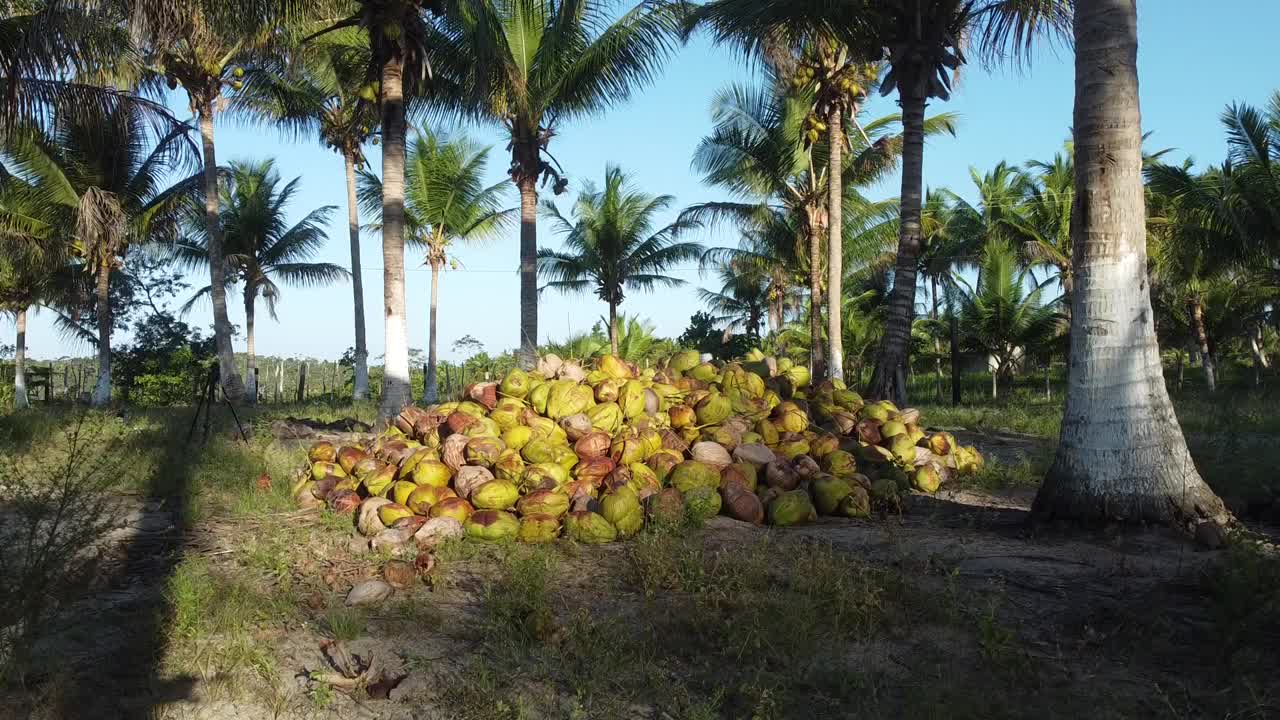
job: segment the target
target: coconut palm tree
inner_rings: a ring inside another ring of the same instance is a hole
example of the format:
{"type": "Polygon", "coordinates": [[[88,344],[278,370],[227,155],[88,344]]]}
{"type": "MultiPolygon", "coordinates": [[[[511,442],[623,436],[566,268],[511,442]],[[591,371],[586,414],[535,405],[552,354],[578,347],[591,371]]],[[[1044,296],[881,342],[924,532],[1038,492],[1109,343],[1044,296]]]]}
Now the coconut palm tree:
{"type": "Polygon", "coordinates": [[[664,0],[645,0],[614,19],[612,5],[602,0],[454,0],[442,23],[451,41],[441,52],[466,60],[468,69],[461,78],[469,111],[501,125],[508,137],[511,156],[510,177],[519,190],[521,203],[520,262],[520,365],[529,370],[535,365],[538,330],[537,297],[538,251],[536,233],[539,182],[551,182],[554,194],[562,194],[568,182],[549,148],[562,123],[594,116],[623,102],[654,78],[665,59],[671,54],[678,25],[678,5],[664,0]]]}
{"type": "Polygon", "coordinates": [[[456,80],[480,69],[472,67],[473,56],[440,31],[444,16],[475,11],[467,0],[357,0],[351,15],[310,36],[310,40],[348,28],[361,28],[367,35],[370,51],[369,69],[381,113],[382,170],[381,175],[383,190],[381,220],[383,247],[384,329],[385,342],[383,390],[379,413],[384,420],[392,417],[411,401],[404,267],[405,233],[405,175],[407,131],[406,108],[430,96],[439,107],[456,109],[461,105],[456,80]]]}
{"type": "Polygon", "coordinates": [[[360,226],[356,179],[357,172],[367,167],[364,146],[374,135],[378,122],[377,94],[379,85],[369,78],[371,59],[367,35],[357,28],[344,28],[326,34],[296,48],[288,55],[266,58],[249,69],[236,96],[237,107],[246,114],[256,115],[294,134],[309,134],[342,157],[345,171],[353,296],[354,340],[352,396],[357,401],[367,399],[369,390],[368,355],[360,247],[360,226]]]}
{"type": "Polygon", "coordinates": [[[241,89],[248,68],[260,62],[272,63],[266,50],[278,39],[278,28],[247,8],[211,0],[197,0],[181,3],[129,3],[131,33],[140,39],[147,72],[143,84],[153,92],[160,92],[162,81],[171,90],[183,87],[200,131],[204,179],[204,210],[208,241],[211,304],[213,308],[215,342],[223,391],[231,401],[241,401],[245,388],[234,357],[231,325],[227,312],[223,230],[219,223],[218,170],[215,141],[216,114],[236,105],[235,91],[241,89]]]}
{"type": "Polygon", "coordinates": [[[1224,517],[1224,506],[1197,473],[1167,394],[1156,337],[1148,281],[1137,67],[1137,16],[1133,0],[1075,0],[1076,73],[1074,118],[1076,202],[1072,228],[1072,266],[1077,276],[1090,280],[1076,286],[1072,297],[1071,346],[1065,411],[1056,456],[1032,507],[1035,515],[1088,521],[1117,520],[1164,523],[1184,527],[1200,519],[1224,517]]]}
{"type": "Polygon", "coordinates": [[[906,402],[905,374],[916,291],[917,258],[920,251],[920,216],[923,199],[922,174],[926,103],[932,98],[949,99],[952,73],[967,60],[963,48],[972,47],[986,60],[1027,59],[1036,35],[1064,33],[1069,21],[1071,0],[869,0],[865,2],[832,2],[828,0],[711,0],[690,17],[708,27],[715,38],[745,43],[748,48],[793,47],[804,38],[819,37],[827,33],[866,61],[886,59],[891,67],[879,86],[884,96],[897,90],[903,113],[904,138],[899,250],[885,338],[867,393],[873,397],[906,402]]]}
{"type": "Polygon", "coordinates": [[[995,360],[995,367],[992,372],[992,399],[998,398],[998,378],[1010,376],[1022,359],[1031,356],[1052,342],[1059,333],[1060,317],[1057,311],[1058,299],[1045,301],[1043,292],[1047,280],[1027,291],[1029,271],[1019,268],[1015,252],[1002,240],[991,240],[985,248],[976,287],[971,287],[960,276],[954,279],[960,289],[959,322],[964,338],[971,346],[995,360]]]}
{"type": "Polygon", "coordinates": [[[569,292],[584,292],[591,288],[608,307],[608,330],[611,352],[618,353],[619,334],[617,311],[628,291],[648,291],[658,287],[680,287],[685,281],[662,274],[684,262],[692,263],[703,255],[699,243],[679,241],[684,234],[700,226],[694,220],[682,219],[661,227],[657,227],[657,216],[669,209],[676,198],[669,195],[653,196],[640,191],[620,168],[610,165],[606,170],[604,186],[598,189],[590,183],[581,191],[575,204],[572,221],[561,214],[552,202],[544,202],[543,211],[563,238],[563,250],[540,249],[538,253],[539,274],[549,279],[544,287],[569,292]]]}
{"type": "Polygon", "coordinates": [[[159,137],[152,136],[142,111],[130,105],[119,105],[106,115],[95,118],[79,111],[55,122],[53,135],[31,130],[12,138],[8,148],[16,173],[32,185],[38,199],[32,214],[51,227],[51,235],[71,238],[71,249],[93,276],[97,319],[98,380],[92,398],[94,406],[106,406],[111,396],[111,336],[113,321],[109,296],[111,274],[121,267],[123,255],[131,245],[174,238],[182,210],[199,187],[200,175],[194,175],[166,188],[164,182],[171,171],[191,161],[185,127],[174,129],[159,137]]]}
{"type": "MultiPolygon", "coordinates": [[[[247,401],[252,404],[257,400],[255,333],[256,300],[260,297],[266,301],[269,314],[276,320],[276,306],[282,293],[278,282],[298,287],[321,286],[348,277],[348,272],[338,265],[309,261],[328,239],[324,227],[335,207],[331,206],[316,207],[291,226],[287,221],[288,207],[298,194],[300,177],[283,184],[272,160],[255,162],[233,162],[228,169],[220,200],[220,224],[224,232],[224,256],[228,266],[225,276],[229,284],[242,283],[242,299],[245,313],[247,401]]],[[[209,262],[207,225],[201,217],[189,217],[188,238],[174,246],[178,259],[188,266],[201,266],[209,262]]],[[[188,309],[198,300],[211,295],[211,288],[205,285],[185,304],[188,309]]]]}
{"type": "MultiPolygon", "coordinates": [[[[426,263],[431,269],[431,295],[428,330],[429,340],[424,403],[436,402],[437,334],[438,284],[440,271],[448,264],[457,262],[450,255],[452,246],[458,243],[478,242],[493,238],[506,227],[514,215],[515,209],[503,209],[506,183],[484,186],[483,179],[491,148],[477,145],[464,136],[450,137],[425,128],[420,130],[409,152],[405,180],[405,226],[409,243],[426,249],[426,263]]],[[[360,201],[365,210],[376,217],[380,216],[383,189],[381,181],[375,175],[365,172],[360,175],[360,201]]]]}
{"type": "MultiPolygon", "coordinates": [[[[822,338],[827,331],[820,319],[826,253],[821,250],[829,230],[828,154],[815,151],[805,138],[810,106],[806,98],[780,97],[770,91],[732,86],[719,94],[713,103],[714,132],[699,144],[692,166],[703,174],[706,183],[728,190],[734,200],[705,203],[688,208],[683,215],[703,221],[727,221],[736,224],[740,231],[763,237],[773,249],[753,254],[760,261],[771,255],[803,273],[809,284],[811,373],[824,366],[822,338]],[[794,248],[783,252],[780,247],[789,244],[794,248]]],[[[867,221],[866,210],[875,206],[860,195],[859,188],[874,183],[893,169],[902,149],[902,136],[891,133],[898,117],[884,116],[866,123],[861,134],[848,138],[852,150],[845,159],[840,183],[844,197],[841,204],[859,212],[841,219],[847,243],[850,226],[859,227],[867,221]]],[[[930,118],[927,129],[929,133],[954,132],[953,118],[947,114],[930,118]]],[[[706,261],[748,257],[742,253],[722,248],[707,255],[706,261]]],[[[843,272],[849,268],[842,258],[843,272]]]]}
{"type": "Polygon", "coordinates": [[[742,331],[755,344],[761,337],[760,327],[768,308],[768,279],[766,275],[755,271],[751,263],[729,263],[718,266],[717,273],[721,282],[720,290],[699,289],[699,298],[708,307],[717,324],[724,323],[726,331],[742,331]]]}

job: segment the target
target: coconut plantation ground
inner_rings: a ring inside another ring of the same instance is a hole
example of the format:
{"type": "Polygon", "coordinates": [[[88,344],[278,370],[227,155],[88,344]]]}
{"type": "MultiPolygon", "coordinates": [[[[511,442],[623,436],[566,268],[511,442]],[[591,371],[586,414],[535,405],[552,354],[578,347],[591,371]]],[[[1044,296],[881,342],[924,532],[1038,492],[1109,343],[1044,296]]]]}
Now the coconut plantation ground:
{"type": "MultiPolygon", "coordinates": [[[[6,488],[60,478],[69,442],[111,473],[110,486],[82,488],[104,512],[77,514],[63,553],[43,556],[20,536],[9,538],[1,605],[16,607],[42,576],[14,563],[21,549],[42,559],[48,612],[26,637],[6,636],[6,643],[31,642],[30,653],[3,701],[3,717],[169,718],[352,717],[404,718],[1201,717],[1263,718],[1280,714],[1280,685],[1273,672],[1280,632],[1280,560],[1267,544],[1276,518],[1272,483],[1280,452],[1271,391],[1228,389],[1210,402],[1192,387],[1174,397],[1200,469],[1247,525],[1222,548],[1208,549],[1162,529],[1030,527],[1025,510],[1052,453],[1061,408],[1029,379],[998,403],[921,406],[929,425],[953,428],[989,458],[983,473],[932,497],[914,496],[903,513],[861,521],[831,519],[795,528],[763,529],[719,517],[700,527],[650,527],[635,539],[605,546],[449,544],[436,549],[429,576],[374,606],[348,609],[343,601],[354,582],[380,575],[391,554],[366,550],[346,517],[294,508],[288,482],[315,436],[338,438],[375,418],[375,406],[298,405],[259,409],[245,419],[251,438],[243,443],[225,407],[217,411],[209,442],[187,441],[190,407],[85,416],[68,408],[21,412],[0,419],[6,488]],[[306,678],[310,672],[330,672],[331,641],[381,670],[386,682],[354,692],[306,678]],[[74,557],[90,560],[82,577],[74,557]]],[[[5,511],[15,522],[27,508],[15,504],[5,511]]]]}

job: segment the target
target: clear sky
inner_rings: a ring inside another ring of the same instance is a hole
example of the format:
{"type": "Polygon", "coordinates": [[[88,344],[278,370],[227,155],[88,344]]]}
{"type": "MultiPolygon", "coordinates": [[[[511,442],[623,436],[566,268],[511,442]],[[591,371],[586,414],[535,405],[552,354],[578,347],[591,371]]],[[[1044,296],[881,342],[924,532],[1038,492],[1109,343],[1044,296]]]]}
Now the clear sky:
{"type": "MultiPolygon", "coordinates": [[[[1280,2],[1265,0],[1142,0],[1139,4],[1139,65],[1144,130],[1153,132],[1148,148],[1176,148],[1169,161],[1191,156],[1201,163],[1221,161],[1226,142],[1217,116],[1233,100],[1261,104],[1280,86],[1273,29],[1280,25],[1280,2]]],[[[565,213],[583,179],[601,180],[607,162],[622,166],[649,192],[675,195],[675,211],[689,204],[723,198],[689,169],[692,151],[710,128],[709,105],[715,91],[733,81],[753,82],[751,71],[730,51],[698,38],[677,53],[654,84],[600,118],[565,126],[550,148],[570,175],[570,191],[558,199],[565,213]]],[[[930,105],[930,112],[946,110],[960,115],[958,136],[931,140],[925,154],[925,183],[931,187],[946,186],[972,199],[969,167],[985,170],[1002,160],[1050,159],[1068,136],[1072,110],[1073,68],[1070,51],[1041,52],[1029,70],[966,68],[952,101],[930,105]]],[[[439,344],[443,359],[458,359],[449,346],[465,333],[477,337],[491,354],[515,347],[518,337],[518,230],[513,228],[506,236],[482,246],[457,248],[463,269],[441,274],[439,344]]],[[[342,159],[313,141],[290,141],[271,128],[252,127],[227,117],[217,126],[219,162],[274,156],[284,178],[301,177],[301,191],[291,210],[294,220],[316,206],[335,205],[328,243],[319,259],[350,266],[342,159]]],[[[276,322],[260,311],[256,322],[258,354],[335,360],[353,341],[352,297],[349,282],[321,289],[284,288],[276,322]]],[[[688,268],[674,273],[689,283],[681,289],[629,295],[621,310],[653,320],[661,336],[677,336],[699,306],[695,288],[715,282],[688,268]]],[[[565,297],[548,291],[540,300],[540,343],[588,329],[606,310],[591,294],[565,297]]],[[[362,236],[362,262],[370,357],[380,357],[383,346],[381,244],[376,233],[362,236]]],[[[420,254],[411,250],[406,261],[410,347],[425,348],[429,279],[420,254]]],[[[35,359],[90,355],[91,349],[59,338],[46,312],[31,319],[27,346],[35,359]]],[[[488,173],[495,183],[503,178],[508,157],[497,131],[472,127],[466,131],[494,146],[488,173]]],[[[892,97],[871,101],[867,111],[873,117],[897,111],[892,97]]],[[[188,321],[206,327],[212,324],[208,303],[195,309],[188,321]]],[[[731,234],[705,232],[699,239],[709,244],[732,244],[731,234]]],[[[897,178],[872,191],[877,198],[897,195],[897,178]]],[[[545,222],[539,225],[539,245],[558,245],[545,222]]],[[[230,302],[232,323],[244,322],[239,302],[230,302]]],[[[373,169],[381,167],[376,147],[368,148],[373,169]]],[[[12,323],[4,324],[4,343],[12,342],[12,323]]],[[[207,277],[196,277],[192,286],[207,284],[207,277]]]]}

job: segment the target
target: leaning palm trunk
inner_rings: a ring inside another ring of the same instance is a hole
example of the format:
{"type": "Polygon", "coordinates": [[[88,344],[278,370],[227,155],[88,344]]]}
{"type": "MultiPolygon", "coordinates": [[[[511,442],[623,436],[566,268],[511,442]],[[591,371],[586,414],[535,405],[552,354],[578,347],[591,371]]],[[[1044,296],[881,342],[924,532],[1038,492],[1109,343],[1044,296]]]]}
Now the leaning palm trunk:
{"type": "MultiPolygon", "coordinates": [[[[908,402],[903,370],[907,362],[916,288],[917,261],[921,246],[922,168],[923,159],[925,98],[900,90],[903,115],[903,143],[899,245],[883,340],[877,362],[866,392],[872,398],[891,400],[902,407],[908,402]]],[[[900,88],[912,87],[915,83],[906,82],[900,88]]]]}
{"type": "Polygon", "coordinates": [[[1202,359],[1202,366],[1205,376],[1207,391],[1213,394],[1216,390],[1216,369],[1214,360],[1210,351],[1202,301],[1197,298],[1192,301],[1191,306],[1193,325],[1197,343],[1197,347],[1202,359]]]}
{"type": "Polygon", "coordinates": [[[348,219],[350,242],[355,337],[354,342],[354,354],[353,401],[367,400],[369,380],[367,360],[368,356],[367,348],[360,250],[360,236],[355,177],[355,161],[351,152],[343,152],[347,187],[348,219]]]}
{"type": "Polygon", "coordinates": [[[437,328],[438,286],[441,261],[433,257],[430,261],[431,275],[428,340],[428,362],[424,379],[424,404],[431,404],[436,402],[438,397],[437,378],[437,328]]]}
{"type": "Polygon", "coordinates": [[[104,407],[109,404],[111,396],[111,339],[112,319],[109,295],[110,267],[109,261],[105,261],[97,270],[96,283],[96,310],[98,325],[98,376],[92,400],[93,407],[104,407]]]}
{"type": "Polygon", "coordinates": [[[27,308],[18,309],[15,320],[16,324],[15,359],[15,373],[14,386],[15,392],[14,403],[15,409],[23,409],[29,407],[25,376],[26,362],[25,354],[27,315],[27,308]]]}
{"type": "Polygon", "coordinates": [[[518,184],[521,202],[520,263],[520,340],[518,360],[522,369],[531,370],[537,363],[537,290],[536,283],[537,261],[536,231],[537,203],[536,175],[522,178],[518,184]]]}
{"type": "Polygon", "coordinates": [[[842,128],[842,116],[840,107],[836,103],[829,115],[829,167],[828,232],[828,311],[829,375],[834,380],[844,380],[843,364],[844,360],[842,321],[842,274],[843,270],[842,249],[842,202],[843,196],[842,153],[844,138],[842,128]]]}
{"type": "Polygon", "coordinates": [[[404,244],[403,230],[404,221],[405,115],[402,84],[403,64],[399,55],[387,59],[382,68],[383,138],[383,251],[384,273],[385,363],[380,418],[391,419],[411,402],[405,301],[404,244]]]}
{"type": "Polygon", "coordinates": [[[249,405],[256,405],[258,397],[255,342],[255,302],[257,290],[251,283],[247,283],[244,292],[244,300],[246,344],[245,402],[249,405]]]}
{"type": "Polygon", "coordinates": [[[219,216],[217,168],[214,140],[214,112],[212,100],[205,100],[199,110],[199,123],[202,137],[205,208],[208,242],[207,246],[210,270],[210,296],[213,309],[215,342],[219,366],[222,389],[227,398],[233,402],[238,402],[244,394],[244,387],[235,361],[231,335],[231,328],[227,310],[222,228],[219,216]]]}
{"type": "Polygon", "coordinates": [[[1039,517],[1095,521],[1158,522],[1184,526],[1203,518],[1225,519],[1224,505],[1201,479],[1193,463],[1165,388],[1149,293],[1136,55],[1137,27],[1135,0],[1077,0],[1075,7],[1076,76],[1074,124],[1076,194],[1071,225],[1075,276],[1066,404],[1056,456],[1032,508],[1039,517]]]}

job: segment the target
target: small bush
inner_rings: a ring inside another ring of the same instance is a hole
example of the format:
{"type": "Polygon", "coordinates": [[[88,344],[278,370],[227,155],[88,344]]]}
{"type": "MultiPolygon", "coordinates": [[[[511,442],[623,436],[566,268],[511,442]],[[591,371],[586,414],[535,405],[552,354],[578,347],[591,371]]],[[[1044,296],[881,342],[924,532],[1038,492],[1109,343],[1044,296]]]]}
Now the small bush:
{"type": "Polygon", "coordinates": [[[48,445],[20,459],[0,457],[0,499],[3,503],[0,539],[6,549],[0,556],[0,666],[6,679],[22,682],[31,665],[31,652],[36,641],[51,628],[48,621],[64,602],[71,600],[87,586],[97,566],[96,545],[113,526],[117,508],[110,493],[129,477],[127,444],[122,437],[119,422],[112,417],[80,414],[48,445]]]}

